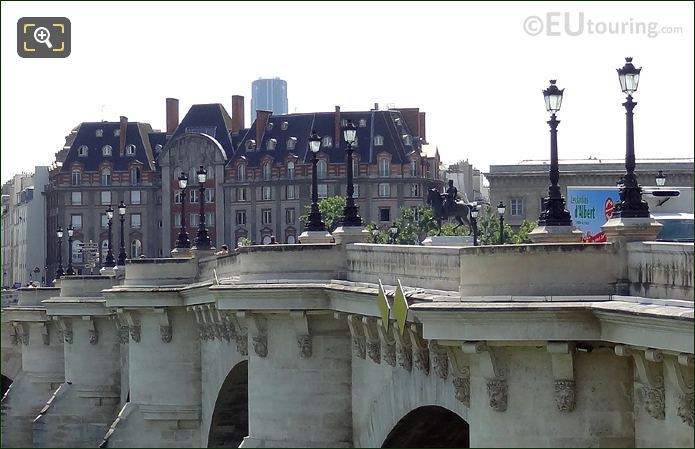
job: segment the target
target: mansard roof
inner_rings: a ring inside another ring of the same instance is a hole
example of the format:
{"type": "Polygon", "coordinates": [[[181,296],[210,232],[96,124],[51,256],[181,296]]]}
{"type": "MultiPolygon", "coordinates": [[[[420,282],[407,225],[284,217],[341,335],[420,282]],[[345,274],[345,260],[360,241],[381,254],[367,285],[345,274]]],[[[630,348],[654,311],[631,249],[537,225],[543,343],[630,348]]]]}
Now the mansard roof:
{"type": "Polygon", "coordinates": [[[391,154],[392,163],[406,163],[409,159],[409,154],[415,150],[420,153],[418,136],[413,136],[400,112],[395,110],[373,110],[358,112],[347,111],[339,112],[300,113],[270,116],[267,122],[273,126],[266,126],[259,140],[256,135],[256,121],[247,129],[239,133],[240,138],[235,139],[235,151],[230,159],[230,166],[244,156],[249,166],[258,166],[264,157],[269,156],[276,161],[285,160],[291,152],[308,164],[311,160],[311,155],[308,149],[308,138],[314,129],[322,137],[330,136],[333,145],[329,148],[321,147],[321,153],[326,154],[330,163],[340,163],[345,161],[345,145],[339,123],[336,133],[336,114],[340,114],[340,120],[351,120],[357,127],[357,144],[354,155],[362,162],[377,163],[377,155],[381,153],[391,154]],[[258,140],[255,150],[247,150],[246,145],[249,140],[258,140]],[[292,137],[297,139],[295,150],[289,150],[287,142],[292,137]],[[383,145],[375,146],[374,136],[383,136],[383,145]],[[276,139],[275,149],[268,150],[267,144],[270,139],[276,139]],[[404,135],[412,136],[412,145],[406,145],[403,138],[404,135]],[[288,123],[283,130],[283,121],[288,123]]]}
{"type": "Polygon", "coordinates": [[[115,133],[120,127],[120,122],[83,122],[79,126],[73,140],[70,144],[65,160],[61,168],[61,172],[68,172],[73,162],[81,163],[86,171],[97,171],[103,162],[110,161],[114,171],[126,171],[132,162],[137,161],[141,163],[145,171],[156,171],[155,163],[149,136],[153,129],[148,123],[134,122],[128,122],[126,129],[125,146],[135,145],[135,154],[130,156],[124,153],[122,157],[119,151],[120,141],[120,136],[115,133]],[[86,158],[78,155],[78,149],[85,145],[88,149],[86,158]],[[102,150],[108,144],[112,149],[111,156],[104,156],[102,150]],[[102,131],[101,136],[96,135],[98,130],[102,131]]]}
{"type": "Polygon", "coordinates": [[[192,106],[174,132],[169,141],[173,141],[178,137],[187,133],[200,133],[208,135],[217,140],[225,151],[228,158],[234,151],[231,135],[231,118],[221,103],[213,104],[196,104],[192,106]]]}

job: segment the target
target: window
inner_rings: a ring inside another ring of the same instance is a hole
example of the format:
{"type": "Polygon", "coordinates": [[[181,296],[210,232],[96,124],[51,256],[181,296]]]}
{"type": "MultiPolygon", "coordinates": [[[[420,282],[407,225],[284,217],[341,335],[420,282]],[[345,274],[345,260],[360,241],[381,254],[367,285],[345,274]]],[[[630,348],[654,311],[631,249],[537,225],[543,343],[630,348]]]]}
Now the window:
{"type": "Polygon", "coordinates": [[[131,191],[130,194],[130,203],[133,205],[137,205],[141,204],[141,191],[131,191]]]}
{"type": "Polygon", "coordinates": [[[242,188],[237,188],[237,201],[241,202],[248,201],[248,191],[246,187],[240,187],[242,188]]]}
{"type": "Polygon", "coordinates": [[[215,225],[215,216],[214,212],[206,212],[205,214],[206,226],[210,227],[214,227],[215,225]]]}
{"type": "Polygon", "coordinates": [[[246,217],[246,211],[244,210],[240,210],[236,212],[236,224],[239,225],[246,225],[247,222],[246,217]]]}
{"type": "Polygon", "coordinates": [[[413,197],[419,197],[420,195],[420,185],[418,184],[411,184],[410,187],[410,196],[413,197]]]}
{"type": "Polygon", "coordinates": [[[421,218],[421,210],[419,207],[415,206],[411,206],[411,209],[413,213],[413,216],[415,221],[419,221],[421,218]]]}
{"type": "Polygon", "coordinates": [[[410,162],[410,174],[412,177],[416,177],[417,176],[417,172],[418,162],[416,159],[412,159],[410,162]]]}
{"type": "Polygon", "coordinates": [[[100,224],[101,228],[108,228],[108,216],[105,214],[100,214],[100,224]]]}
{"type": "Polygon", "coordinates": [[[318,184],[317,187],[318,198],[327,198],[328,194],[327,193],[328,189],[327,188],[327,184],[318,184]]]}
{"type": "Polygon", "coordinates": [[[287,121],[283,121],[281,124],[281,130],[287,130],[288,128],[288,123],[287,121]]]}
{"type": "Polygon", "coordinates": [[[181,174],[183,171],[180,166],[176,166],[173,171],[172,173],[174,181],[177,181],[177,186],[178,184],[178,179],[181,174]]]}
{"type": "Polygon", "coordinates": [[[181,227],[181,215],[180,213],[176,213],[174,216],[174,226],[177,227],[181,227]]]}
{"type": "Polygon", "coordinates": [[[523,214],[523,200],[521,199],[512,199],[511,201],[510,214],[512,216],[522,216],[523,214]]]}
{"type": "Polygon", "coordinates": [[[294,162],[291,161],[287,163],[287,178],[290,179],[294,179],[295,171],[295,166],[294,162]]]}
{"type": "Polygon", "coordinates": [[[132,167],[130,170],[130,179],[131,185],[139,185],[141,181],[141,175],[140,168],[138,167],[132,167]]]}
{"type": "Polygon", "coordinates": [[[272,122],[269,122],[266,126],[266,131],[271,131],[273,129],[274,125],[272,122]]]}
{"type": "Polygon", "coordinates": [[[357,177],[359,174],[359,161],[353,158],[352,163],[352,171],[353,177],[357,177]]]}
{"type": "Polygon", "coordinates": [[[197,204],[199,200],[198,191],[195,189],[193,189],[189,191],[189,202],[192,204],[197,204]]]}
{"type": "Polygon", "coordinates": [[[142,256],[142,244],[140,240],[136,239],[134,239],[131,243],[131,258],[138,258],[141,254],[142,256]]]}
{"type": "Polygon", "coordinates": [[[295,235],[288,235],[287,238],[287,244],[294,244],[296,243],[296,239],[295,235]]]}
{"type": "Polygon", "coordinates": [[[321,147],[326,148],[331,148],[332,146],[332,138],[329,136],[325,136],[322,138],[322,142],[321,147]]]}
{"type": "Polygon", "coordinates": [[[379,135],[376,135],[374,138],[374,146],[383,146],[384,142],[384,140],[383,136],[379,135]]]}
{"type": "Polygon", "coordinates": [[[263,209],[262,212],[262,224],[272,224],[272,213],[271,209],[263,209]]]}
{"type": "Polygon", "coordinates": [[[101,173],[101,184],[106,186],[111,185],[111,170],[108,168],[104,168],[101,173]]]}
{"type": "Polygon", "coordinates": [[[346,127],[347,125],[347,119],[341,119],[340,125],[342,126],[340,127],[346,127]]]}
{"type": "Polygon", "coordinates": [[[277,140],[274,138],[272,138],[268,140],[266,144],[266,149],[269,150],[275,150],[277,144],[277,140]]]}
{"type": "Polygon", "coordinates": [[[103,137],[103,129],[97,129],[95,134],[97,138],[98,137],[103,137]]]}
{"type": "Polygon", "coordinates": [[[207,172],[207,180],[212,180],[214,179],[215,169],[214,171],[214,166],[209,166],[206,168],[207,172]]]}
{"type": "Polygon", "coordinates": [[[272,191],[271,186],[263,186],[262,189],[262,199],[265,200],[272,200],[272,191]]]}
{"type": "Polygon", "coordinates": [[[254,151],[256,147],[256,144],[255,140],[251,139],[247,141],[246,140],[245,147],[247,151],[254,151]]]}
{"type": "Polygon", "coordinates": [[[189,216],[189,220],[190,226],[195,227],[197,227],[199,224],[199,214],[197,213],[191,213],[189,216]]]}
{"type": "Polygon", "coordinates": [[[114,138],[115,137],[119,137],[120,135],[120,129],[118,128],[113,131],[114,138]]]}
{"type": "Polygon", "coordinates": [[[71,174],[72,186],[77,186],[81,185],[81,171],[77,170],[73,170],[71,174]]]}
{"type": "Polygon", "coordinates": [[[379,183],[378,188],[378,196],[381,197],[390,197],[390,184],[388,183],[379,183]]]}
{"type": "Polygon", "coordinates": [[[72,193],[71,191],[71,204],[74,205],[82,205],[82,193],[73,191],[72,193]]]}
{"type": "Polygon", "coordinates": [[[408,135],[409,134],[404,134],[402,137],[402,138],[404,145],[408,146],[412,146],[412,136],[408,135]]]}
{"type": "Polygon", "coordinates": [[[366,119],[360,119],[359,122],[359,127],[362,128],[366,127],[367,123],[366,119]]]}
{"type": "Polygon", "coordinates": [[[286,224],[294,224],[295,222],[295,209],[291,208],[287,208],[285,212],[286,212],[286,224]]]}
{"type": "Polygon", "coordinates": [[[390,176],[390,160],[386,158],[381,158],[380,160],[379,158],[378,171],[378,175],[381,177],[386,177],[390,176]]]}
{"type": "Polygon", "coordinates": [[[296,199],[296,194],[295,185],[287,185],[286,190],[286,199],[290,200],[295,199],[296,199]]]}
{"type": "Polygon", "coordinates": [[[108,240],[102,240],[101,245],[101,260],[104,261],[105,261],[106,258],[108,253],[108,240]]]}
{"type": "Polygon", "coordinates": [[[272,168],[270,162],[265,162],[262,167],[262,174],[263,180],[267,180],[266,181],[271,179],[272,172],[272,168]]]}
{"type": "Polygon", "coordinates": [[[78,156],[81,157],[87,157],[88,153],[88,147],[85,145],[81,145],[78,149],[78,156]]]}
{"type": "Polygon", "coordinates": [[[240,182],[244,182],[246,179],[246,169],[244,164],[241,164],[237,166],[237,180],[240,182]]]}
{"type": "Polygon", "coordinates": [[[103,191],[101,192],[100,193],[100,204],[103,205],[111,205],[112,203],[111,191],[103,191]]]}
{"type": "Polygon", "coordinates": [[[296,146],[297,140],[297,138],[295,137],[290,137],[287,141],[287,150],[290,151],[294,150],[296,146]]]}
{"type": "Polygon", "coordinates": [[[141,226],[141,214],[137,213],[138,214],[131,214],[130,217],[130,224],[131,228],[140,228],[141,226]]]}
{"type": "Polygon", "coordinates": [[[211,188],[209,188],[205,190],[205,202],[208,203],[214,203],[215,201],[215,190],[211,188]]]}
{"type": "Polygon", "coordinates": [[[325,160],[322,159],[317,162],[317,176],[320,180],[327,177],[327,164],[325,160]]]}
{"type": "Polygon", "coordinates": [[[72,245],[72,262],[75,263],[82,263],[83,261],[83,256],[80,252],[82,242],[79,240],[73,240],[72,245]]]}
{"type": "Polygon", "coordinates": [[[391,221],[390,216],[390,208],[386,207],[382,208],[379,208],[379,218],[381,222],[389,222],[391,221]]]}
{"type": "Polygon", "coordinates": [[[353,198],[358,198],[359,196],[359,185],[357,184],[353,184],[353,190],[354,188],[353,194],[353,198]]]}
{"type": "Polygon", "coordinates": [[[181,204],[182,198],[182,191],[178,189],[174,191],[174,203],[177,204],[181,204]]]}
{"type": "Polygon", "coordinates": [[[109,145],[104,145],[102,148],[102,155],[105,157],[109,156],[108,157],[112,156],[112,147],[109,145]]]}
{"type": "Polygon", "coordinates": [[[132,144],[130,144],[126,146],[126,155],[130,156],[134,156],[136,153],[136,146],[132,144]]]}
{"type": "Polygon", "coordinates": [[[71,220],[70,222],[73,228],[77,229],[81,229],[82,227],[82,215],[71,215],[71,220]]]}

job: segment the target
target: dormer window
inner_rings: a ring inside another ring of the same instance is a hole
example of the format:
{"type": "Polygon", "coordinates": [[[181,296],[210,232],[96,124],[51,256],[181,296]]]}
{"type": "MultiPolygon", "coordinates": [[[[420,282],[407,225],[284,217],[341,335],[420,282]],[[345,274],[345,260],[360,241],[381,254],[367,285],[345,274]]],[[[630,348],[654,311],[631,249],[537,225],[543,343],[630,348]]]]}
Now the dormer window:
{"type": "Polygon", "coordinates": [[[376,135],[374,138],[374,146],[383,146],[384,142],[384,140],[383,136],[379,135],[376,135]]]}
{"type": "Polygon", "coordinates": [[[271,122],[269,122],[266,127],[266,131],[271,131],[273,128],[273,123],[271,122]]]}
{"type": "Polygon", "coordinates": [[[104,145],[102,148],[102,154],[104,157],[108,157],[112,156],[112,147],[109,145],[104,145]]]}
{"type": "Polygon", "coordinates": [[[411,136],[408,134],[404,134],[402,137],[402,138],[404,145],[408,146],[412,146],[412,136],[411,136]]]}
{"type": "Polygon", "coordinates": [[[253,151],[255,150],[256,144],[255,140],[251,139],[245,143],[245,147],[247,151],[253,151]]]}
{"type": "Polygon", "coordinates": [[[269,139],[266,144],[266,149],[269,150],[275,150],[277,142],[277,140],[273,138],[271,139],[269,139]]]}
{"type": "Polygon", "coordinates": [[[85,145],[81,145],[78,149],[78,156],[81,157],[87,157],[88,153],[88,147],[85,145]]]}
{"type": "Polygon", "coordinates": [[[366,119],[360,119],[359,122],[359,127],[363,128],[366,127],[367,123],[366,119]]]}
{"type": "Polygon", "coordinates": [[[283,131],[288,129],[288,123],[287,121],[283,121],[281,125],[281,130],[283,130],[283,131]]]}
{"type": "Polygon", "coordinates": [[[116,128],[118,129],[115,129],[113,133],[114,137],[119,137],[120,135],[120,128],[116,128]]]}
{"type": "Polygon", "coordinates": [[[103,137],[103,129],[97,129],[96,132],[96,137],[103,137]]]}
{"type": "Polygon", "coordinates": [[[156,146],[155,144],[155,150],[157,153],[161,152],[161,151],[163,147],[161,144],[157,144],[156,146]]]}
{"type": "Polygon", "coordinates": [[[341,127],[343,127],[347,126],[347,119],[341,119],[341,123],[340,121],[341,127]]]}
{"type": "Polygon", "coordinates": [[[322,138],[322,142],[321,146],[324,148],[331,148],[332,146],[332,138],[329,136],[325,136],[322,138]]]}
{"type": "Polygon", "coordinates": [[[136,151],[136,146],[132,144],[130,144],[126,146],[126,153],[128,156],[132,156],[135,155],[136,151]]]}
{"type": "Polygon", "coordinates": [[[287,141],[287,150],[290,151],[295,149],[296,145],[298,139],[295,137],[290,137],[287,141]]]}

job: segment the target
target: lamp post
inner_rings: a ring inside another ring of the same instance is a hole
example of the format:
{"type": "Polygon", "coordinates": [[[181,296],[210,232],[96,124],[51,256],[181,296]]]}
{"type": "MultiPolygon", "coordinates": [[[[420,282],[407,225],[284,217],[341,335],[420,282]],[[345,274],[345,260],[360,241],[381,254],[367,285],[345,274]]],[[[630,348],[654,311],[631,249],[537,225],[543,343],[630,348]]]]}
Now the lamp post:
{"type": "Polygon", "coordinates": [[[642,190],[638,183],[634,172],[635,168],[634,136],[633,119],[633,110],[637,103],[633,101],[632,94],[637,90],[641,68],[636,68],[632,63],[632,57],[627,57],[625,65],[621,68],[617,69],[622,92],[627,94],[626,102],[622,104],[626,110],[626,152],[625,161],[626,173],[624,176],[624,182],[620,189],[620,200],[615,209],[615,216],[622,218],[649,218],[649,207],[646,201],[642,200],[642,190]]]}
{"type": "Polygon", "coordinates": [[[186,215],[185,210],[186,190],[188,183],[188,177],[185,172],[181,172],[181,174],[178,178],[178,184],[181,191],[180,197],[181,201],[181,227],[176,244],[176,248],[190,248],[190,243],[187,232],[185,223],[186,223],[185,219],[186,215]]]}
{"type": "Polygon", "coordinates": [[[196,238],[195,245],[198,250],[207,250],[211,248],[211,244],[207,229],[205,225],[204,199],[205,188],[204,184],[207,178],[207,170],[201,165],[196,173],[198,179],[200,196],[199,201],[200,206],[198,230],[196,238]]]}
{"type": "Polygon", "coordinates": [[[663,173],[660,169],[656,177],[656,183],[658,187],[662,187],[665,185],[666,179],[665,175],[663,173]]]}
{"type": "Polygon", "coordinates": [[[110,204],[106,211],[108,220],[108,248],[105,262],[103,267],[108,267],[112,268],[116,265],[113,254],[112,247],[112,222],[114,211],[110,204]]]}
{"type": "Polygon", "coordinates": [[[499,216],[499,243],[500,245],[504,244],[504,216],[506,208],[503,202],[501,200],[497,207],[497,211],[499,216]]]}
{"type": "Polygon", "coordinates": [[[362,220],[358,213],[358,209],[354,202],[353,167],[353,147],[356,137],[357,126],[353,124],[351,120],[348,120],[346,126],[343,127],[343,134],[346,145],[346,162],[347,184],[347,191],[346,206],[344,207],[343,216],[341,222],[343,226],[362,226],[362,220]]]}
{"type": "Polygon", "coordinates": [[[478,246],[477,234],[477,219],[479,214],[479,210],[477,204],[474,204],[471,208],[470,212],[471,218],[471,225],[473,237],[473,244],[474,246],[478,246]]]}
{"type": "Polygon", "coordinates": [[[551,113],[550,121],[546,121],[550,127],[551,143],[551,151],[549,176],[551,184],[548,189],[549,196],[543,200],[544,208],[539,217],[539,226],[572,226],[571,214],[565,208],[565,200],[562,196],[560,188],[558,184],[559,178],[559,170],[557,140],[557,128],[560,121],[556,119],[556,114],[560,109],[562,101],[564,89],[559,89],[556,85],[556,80],[550,80],[550,86],[543,91],[546,106],[546,110],[551,113]]]}
{"type": "Polygon", "coordinates": [[[68,261],[68,265],[67,270],[65,274],[68,275],[75,275],[75,272],[73,268],[72,261],[72,245],[74,232],[74,228],[71,224],[67,229],[68,237],[69,254],[68,261]]]}
{"type": "Polygon", "coordinates": [[[320,150],[321,138],[314,129],[309,139],[309,148],[312,154],[312,198],[311,211],[304,229],[307,231],[326,231],[326,226],[322,219],[322,217],[318,203],[318,188],[317,165],[318,161],[317,154],[320,150]]]}
{"type": "Polygon", "coordinates": [[[126,210],[126,206],[123,200],[118,204],[118,211],[120,218],[120,232],[121,230],[120,239],[120,245],[117,266],[124,266],[127,256],[125,247],[124,230],[124,226],[126,210]]]}
{"type": "Polygon", "coordinates": [[[62,266],[62,244],[63,232],[63,228],[59,226],[56,232],[58,240],[58,268],[56,272],[56,278],[58,279],[62,277],[64,273],[62,266]]]}
{"type": "Polygon", "coordinates": [[[391,244],[395,244],[396,243],[396,239],[398,232],[398,228],[394,223],[390,228],[391,240],[391,244]]]}

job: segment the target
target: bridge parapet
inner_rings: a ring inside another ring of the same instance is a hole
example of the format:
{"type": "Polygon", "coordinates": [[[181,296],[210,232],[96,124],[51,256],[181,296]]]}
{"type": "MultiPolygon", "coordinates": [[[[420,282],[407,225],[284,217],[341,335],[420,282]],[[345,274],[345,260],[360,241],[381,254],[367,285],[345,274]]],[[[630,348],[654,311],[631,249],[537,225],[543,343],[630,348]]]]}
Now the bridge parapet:
{"type": "Polygon", "coordinates": [[[669,298],[693,301],[694,289],[693,277],[694,247],[692,243],[650,242],[636,242],[627,244],[628,262],[628,275],[630,282],[630,295],[654,298],[669,298]]]}

